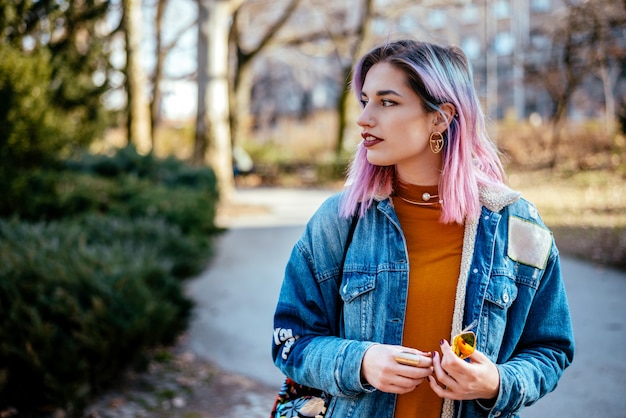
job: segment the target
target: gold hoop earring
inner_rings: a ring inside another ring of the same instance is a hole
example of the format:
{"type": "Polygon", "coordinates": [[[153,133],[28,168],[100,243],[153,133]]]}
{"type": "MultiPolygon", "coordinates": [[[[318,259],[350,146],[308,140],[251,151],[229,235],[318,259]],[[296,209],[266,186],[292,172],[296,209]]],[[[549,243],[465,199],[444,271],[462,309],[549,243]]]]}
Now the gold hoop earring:
{"type": "Polygon", "coordinates": [[[444,136],[439,132],[435,131],[430,134],[429,141],[430,146],[431,150],[434,154],[438,154],[443,149],[444,145],[444,136]]]}

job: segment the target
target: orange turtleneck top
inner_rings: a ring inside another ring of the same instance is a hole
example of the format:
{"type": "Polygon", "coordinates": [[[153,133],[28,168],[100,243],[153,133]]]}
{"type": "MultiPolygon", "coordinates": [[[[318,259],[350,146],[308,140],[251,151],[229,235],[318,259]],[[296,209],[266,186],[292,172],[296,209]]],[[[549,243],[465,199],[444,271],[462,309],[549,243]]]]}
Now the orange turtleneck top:
{"type": "MultiPolygon", "coordinates": [[[[409,265],[409,284],[403,336],[403,345],[427,352],[439,351],[439,340],[450,338],[463,243],[464,226],[457,224],[443,224],[439,221],[442,209],[440,204],[426,205],[414,203],[431,203],[439,201],[437,186],[420,186],[397,183],[393,203],[404,234],[408,251],[409,265]],[[424,193],[428,193],[432,196],[426,202],[423,198],[424,193]]],[[[440,418],[443,401],[431,389],[426,380],[413,391],[406,394],[398,395],[394,418],[440,418]]]]}

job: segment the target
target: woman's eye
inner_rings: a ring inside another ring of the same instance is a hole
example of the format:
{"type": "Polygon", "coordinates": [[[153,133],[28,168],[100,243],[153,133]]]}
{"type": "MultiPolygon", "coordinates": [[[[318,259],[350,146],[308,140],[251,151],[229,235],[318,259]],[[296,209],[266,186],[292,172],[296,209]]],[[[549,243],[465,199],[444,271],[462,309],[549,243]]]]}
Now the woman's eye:
{"type": "Polygon", "coordinates": [[[395,105],[396,103],[388,99],[384,99],[380,101],[383,107],[389,107],[395,105]]]}
{"type": "Polygon", "coordinates": [[[360,102],[362,107],[365,108],[368,102],[367,100],[361,99],[360,102]]]}

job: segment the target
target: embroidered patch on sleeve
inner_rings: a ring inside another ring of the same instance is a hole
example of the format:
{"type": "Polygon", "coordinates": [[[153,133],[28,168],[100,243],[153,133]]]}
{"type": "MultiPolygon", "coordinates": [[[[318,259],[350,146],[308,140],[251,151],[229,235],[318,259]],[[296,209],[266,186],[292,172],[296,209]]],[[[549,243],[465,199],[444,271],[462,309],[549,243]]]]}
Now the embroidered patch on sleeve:
{"type": "Polygon", "coordinates": [[[509,223],[508,246],[508,255],[511,259],[524,264],[541,269],[545,268],[550,252],[552,241],[552,235],[550,231],[532,222],[516,217],[509,217],[509,223]]]}
{"type": "Polygon", "coordinates": [[[295,342],[297,338],[293,336],[293,332],[291,329],[277,328],[274,331],[274,341],[275,345],[280,346],[282,343],[283,345],[281,356],[283,360],[287,360],[290,351],[292,346],[295,342]]]}

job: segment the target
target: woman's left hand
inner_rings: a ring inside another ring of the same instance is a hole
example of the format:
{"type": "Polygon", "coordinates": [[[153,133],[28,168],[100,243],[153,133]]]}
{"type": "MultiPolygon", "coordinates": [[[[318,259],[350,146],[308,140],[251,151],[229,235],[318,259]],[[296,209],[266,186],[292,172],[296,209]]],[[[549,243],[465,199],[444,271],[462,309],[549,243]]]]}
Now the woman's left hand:
{"type": "Polygon", "coordinates": [[[435,393],[440,397],[454,400],[493,399],[497,397],[500,383],[499,372],[495,364],[481,352],[475,351],[469,358],[469,362],[462,360],[455,355],[448,341],[442,340],[441,349],[442,354],[435,352],[432,359],[434,371],[433,375],[428,377],[429,384],[435,393]]]}

